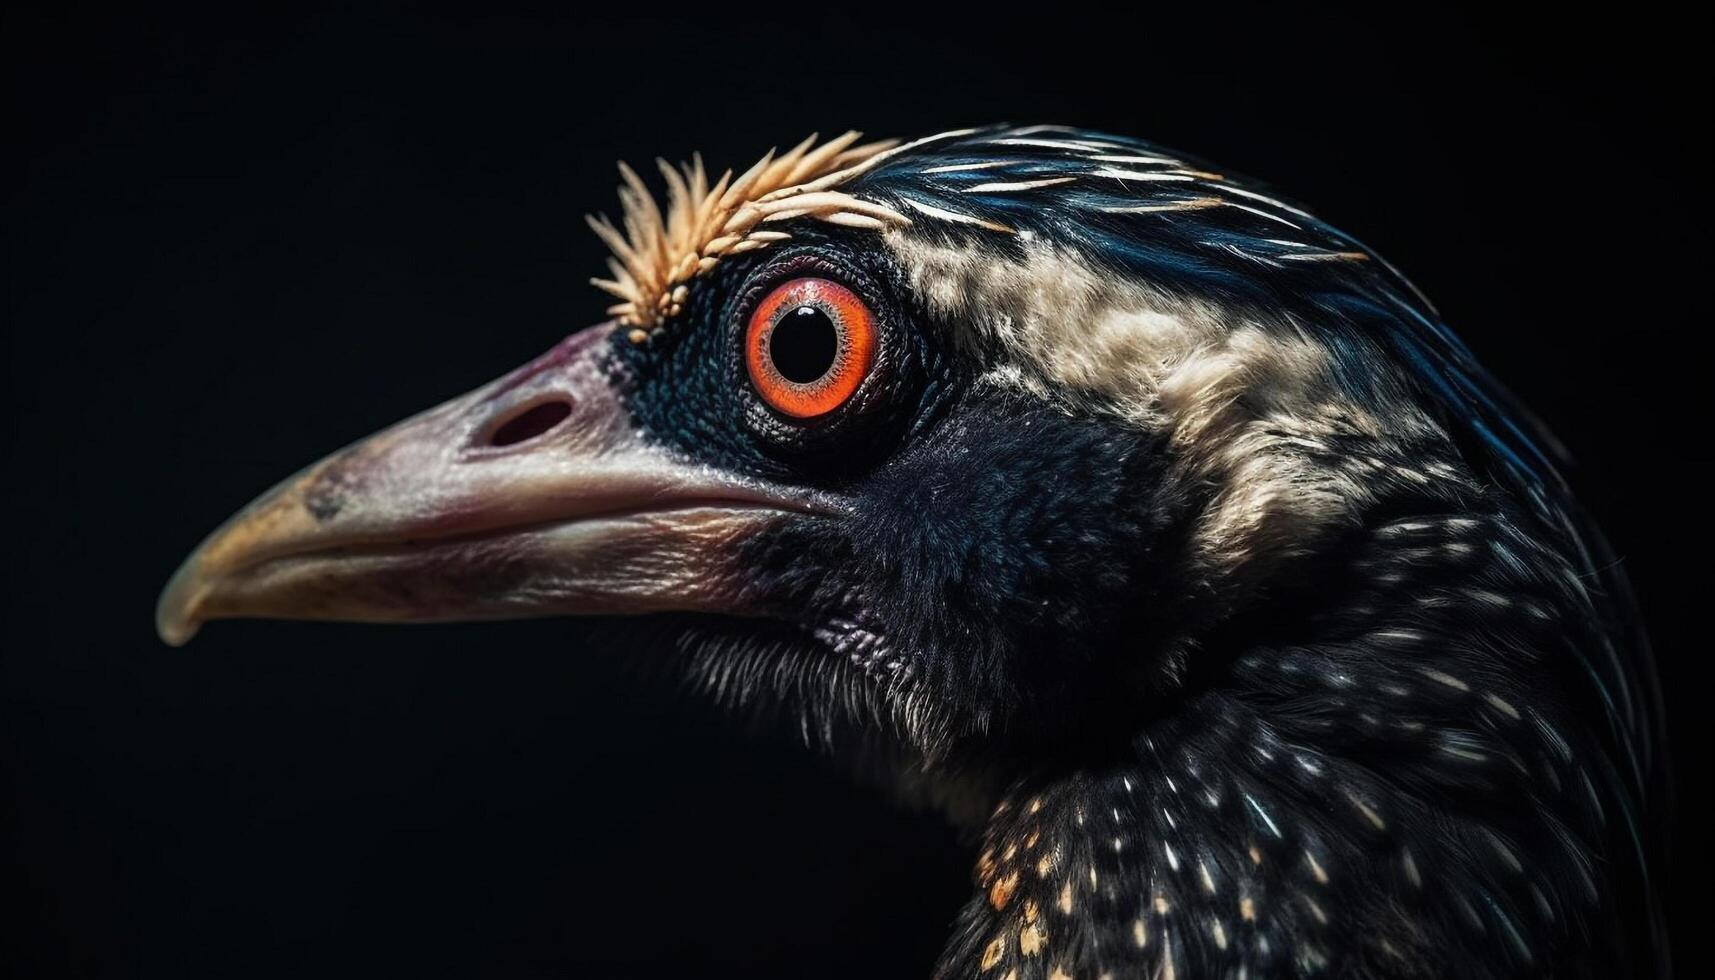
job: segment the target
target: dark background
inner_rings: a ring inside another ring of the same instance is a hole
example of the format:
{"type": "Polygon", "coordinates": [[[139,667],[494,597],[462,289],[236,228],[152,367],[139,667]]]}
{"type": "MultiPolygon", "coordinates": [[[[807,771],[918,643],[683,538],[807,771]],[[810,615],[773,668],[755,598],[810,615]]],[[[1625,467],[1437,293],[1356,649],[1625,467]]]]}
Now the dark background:
{"type": "Polygon", "coordinates": [[[1601,19],[1430,11],[1313,15],[1224,6],[1187,10],[984,9],[940,18],[855,6],[773,13],[716,2],[694,21],[654,11],[459,17],[350,11],[270,19],[229,10],[114,16],[72,7],[5,9],[6,603],[0,670],[0,887],[22,903],[0,924],[0,972],[82,976],[637,975],[738,972],[753,977],[924,976],[966,887],[968,859],[936,816],[899,813],[777,732],[745,733],[630,659],[614,625],[558,621],[429,629],[219,623],[180,652],[154,639],[151,604],[174,564],[216,522],[286,472],[374,428],[494,377],[601,315],[602,297],[583,283],[603,258],[581,215],[614,206],[612,162],[703,152],[714,166],[743,165],[813,130],[910,136],[983,121],[1068,122],[1148,137],[1265,178],[1380,250],[1414,277],[1479,354],[1557,429],[1581,464],[1572,474],[1633,578],[1657,644],[1681,775],[1680,835],[1666,878],[1686,976],[1707,969],[1709,807],[1707,643],[1689,628],[1707,615],[1706,444],[1688,422],[1703,410],[1709,318],[1710,14],[1623,5],[1601,19]]]}

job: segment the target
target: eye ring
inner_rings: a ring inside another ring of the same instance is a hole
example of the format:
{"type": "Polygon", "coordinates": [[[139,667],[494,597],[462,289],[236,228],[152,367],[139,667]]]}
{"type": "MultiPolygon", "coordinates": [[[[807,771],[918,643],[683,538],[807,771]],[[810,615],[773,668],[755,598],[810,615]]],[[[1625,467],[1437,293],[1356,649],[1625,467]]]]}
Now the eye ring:
{"type": "Polygon", "coordinates": [[[768,407],[793,419],[808,420],[827,415],[844,405],[855,394],[875,363],[877,342],[876,320],[868,305],[852,290],[829,279],[803,276],[781,284],[769,292],[751,314],[746,331],[745,362],[753,388],[768,407]]]}

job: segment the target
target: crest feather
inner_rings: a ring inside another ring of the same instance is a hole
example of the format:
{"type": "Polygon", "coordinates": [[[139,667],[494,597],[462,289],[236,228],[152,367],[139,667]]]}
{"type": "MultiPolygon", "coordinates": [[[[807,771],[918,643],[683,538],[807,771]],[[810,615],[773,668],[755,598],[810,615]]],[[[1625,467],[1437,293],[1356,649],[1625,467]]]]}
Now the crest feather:
{"type": "Polygon", "coordinates": [[[676,166],[656,160],[666,184],[665,210],[631,167],[619,163],[621,215],[619,226],[605,215],[587,217],[590,227],[611,250],[610,278],[592,278],[592,284],[620,300],[607,311],[632,327],[633,339],[646,339],[646,331],[682,311],[690,280],[713,269],[721,258],[762,248],[791,237],[788,233],[764,226],[804,216],[847,227],[874,229],[910,224],[909,219],[890,208],[834,189],[879,163],[899,144],[891,140],[859,144],[860,133],[852,131],[818,145],[814,134],[781,155],[772,150],[735,180],[729,169],[711,187],[700,155],[676,166]]]}

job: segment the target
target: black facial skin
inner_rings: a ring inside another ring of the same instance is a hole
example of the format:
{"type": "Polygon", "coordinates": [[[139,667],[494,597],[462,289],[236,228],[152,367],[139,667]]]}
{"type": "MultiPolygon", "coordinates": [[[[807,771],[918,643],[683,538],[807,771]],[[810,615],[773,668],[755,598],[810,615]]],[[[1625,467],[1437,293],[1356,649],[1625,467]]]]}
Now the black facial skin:
{"type": "Polygon", "coordinates": [[[913,425],[934,418],[942,408],[954,366],[917,326],[898,298],[903,295],[891,269],[827,239],[767,253],[752,260],[723,263],[693,295],[684,313],[642,347],[616,337],[615,357],[627,375],[628,405],[645,434],[703,462],[801,485],[831,488],[845,487],[876,462],[872,451],[883,451],[913,425]],[[875,366],[846,405],[825,417],[809,420],[792,419],[769,408],[754,392],[743,364],[743,336],[749,313],[774,286],[808,275],[842,282],[872,305],[879,336],[875,366]]]}

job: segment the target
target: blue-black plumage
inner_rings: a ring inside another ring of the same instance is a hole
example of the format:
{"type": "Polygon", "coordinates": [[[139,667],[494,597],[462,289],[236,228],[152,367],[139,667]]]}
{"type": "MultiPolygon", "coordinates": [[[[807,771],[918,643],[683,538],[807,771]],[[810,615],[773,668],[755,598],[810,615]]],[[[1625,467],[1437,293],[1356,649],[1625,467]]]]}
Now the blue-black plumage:
{"type": "Polygon", "coordinates": [[[732,706],[789,712],[837,752],[889,772],[981,835],[972,892],[938,969],[943,977],[1648,975],[1660,942],[1649,877],[1661,769],[1649,658],[1619,574],[1561,476],[1546,432],[1488,375],[1410,282],[1363,245],[1259,184],[1143,141],[1050,126],[964,130],[902,144],[810,140],[735,177],[665,167],[666,207],[627,169],[621,223],[595,222],[614,249],[612,322],[577,335],[520,371],[314,466],[252,505],[190,558],[161,600],[162,635],[180,642],[203,620],[241,614],[400,620],[629,612],[687,615],[673,656],[687,676],[732,706]]]}

